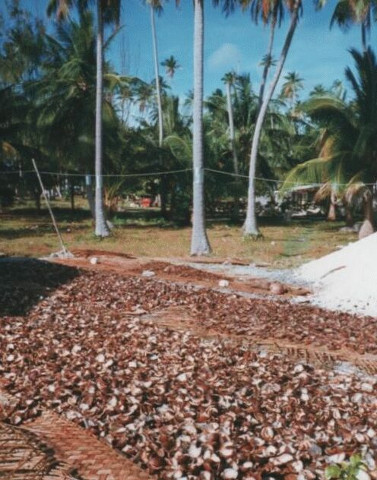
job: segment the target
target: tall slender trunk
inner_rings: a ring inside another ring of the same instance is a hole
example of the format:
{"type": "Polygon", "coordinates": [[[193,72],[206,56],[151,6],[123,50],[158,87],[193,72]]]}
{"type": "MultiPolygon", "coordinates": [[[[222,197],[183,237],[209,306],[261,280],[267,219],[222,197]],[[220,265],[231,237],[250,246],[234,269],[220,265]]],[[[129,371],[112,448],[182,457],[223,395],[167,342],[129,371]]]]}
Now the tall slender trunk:
{"type": "Polygon", "coordinates": [[[86,189],[88,204],[92,218],[95,219],[95,200],[93,194],[92,183],[92,179],[91,175],[86,175],[85,179],[86,189]]]}
{"type": "Polygon", "coordinates": [[[352,212],[350,207],[348,203],[346,203],[345,208],[345,214],[346,226],[348,227],[352,227],[354,224],[354,220],[352,212]]]}
{"type": "Polygon", "coordinates": [[[374,229],[375,227],[374,217],[373,208],[373,197],[372,193],[368,190],[364,195],[363,197],[364,207],[364,221],[369,221],[374,229]]]}
{"type": "Polygon", "coordinates": [[[361,24],[361,37],[363,53],[365,53],[367,50],[367,35],[366,31],[367,31],[366,21],[363,21],[361,24]]]}
{"type": "Polygon", "coordinates": [[[359,240],[364,238],[372,234],[375,230],[375,226],[373,210],[373,197],[372,192],[367,188],[362,195],[363,205],[364,220],[359,231],[358,236],[359,240]]]}
{"type": "Polygon", "coordinates": [[[205,228],[204,184],[204,163],[203,132],[203,65],[204,21],[203,0],[194,0],[194,89],[193,112],[193,223],[191,243],[191,255],[202,255],[209,254],[211,251],[205,228]]]}
{"type": "Polygon", "coordinates": [[[95,236],[104,237],[108,236],[110,232],[105,219],[103,197],[103,183],[102,170],[103,148],[102,115],[103,89],[103,24],[101,4],[101,0],[97,0],[97,49],[96,94],[96,107],[95,130],[95,217],[95,236]]]}
{"type": "Polygon", "coordinates": [[[168,212],[167,208],[168,202],[168,182],[167,175],[161,175],[160,178],[160,195],[161,205],[160,203],[161,214],[163,218],[168,219],[168,212]]]}
{"type": "Polygon", "coordinates": [[[34,198],[37,211],[38,211],[39,214],[41,210],[41,198],[40,200],[41,194],[41,190],[36,186],[33,190],[34,194],[34,198]]]}
{"type": "Polygon", "coordinates": [[[74,195],[75,195],[74,187],[75,187],[73,179],[71,179],[70,184],[70,196],[71,210],[74,211],[75,209],[75,199],[74,195]]]}
{"type": "Polygon", "coordinates": [[[291,17],[290,26],[284,43],[276,69],[275,73],[263,102],[259,111],[253,137],[250,157],[249,176],[249,183],[246,218],[243,228],[244,236],[261,236],[257,224],[255,205],[255,177],[257,158],[262,129],[268,106],[280,77],[293,37],[295,31],[297,26],[299,10],[301,4],[301,0],[295,0],[291,17]]]}
{"type": "Polygon", "coordinates": [[[158,116],[159,138],[159,147],[161,147],[163,142],[163,125],[162,108],[161,91],[159,73],[158,57],[157,40],[155,24],[155,15],[154,8],[151,3],[150,8],[151,23],[153,46],[154,67],[155,73],[156,95],[157,100],[158,116]]]}
{"type": "Polygon", "coordinates": [[[336,221],[336,206],[337,198],[336,193],[332,190],[330,194],[330,203],[327,218],[328,221],[336,221]]]}
{"type": "Polygon", "coordinates": [[[230,82],[226,82],[227,106],[228,113],[229,133],[229,138],[232,152],[233,160],[233,167],[236,177],[233,183],[234,190],[233,209],[231,216],[233,221],[238,221],[239,217],[239,181],[238,183],[239,168],[237,152],[236,148],[235,135],[234,123],[233,114],[233,108],[231,94],[231,86],[230,82]]]}
{"type": "MultiPolygon", "coordinates": [[[[155,12],[153,6],[151,2],[150,7],[151,26],[153,47],[153,54],[155,75],[156,97],[157,101],[158,119],[159,138],[158,141],[159,148],[161,149],[163,142],[163,138],[164,134],[163,129],[163,120],[162,103],[159,70],[158,56],[157,39],[155,23],[155,12]]],[[[161,191],[161,213],[164,218],[167,218],[167,192],[163,191],[166,185],[166,180],[165,176],[160,177],[161,191]]],[[[161,162],[161,153],[159,153],[160,164],[161,162]]]]}
{"type": "Polygon", "coordinates": [[[232,151],[234,172],[237,176],[239,173],[239,169],[238,160],[235,141],[235,134],[233,114],[233,109],[231,95],[231,86],[229,82],[226,82],[227,106],[228,113],[229,133],[229,137],[232,151]]]}
{"type": "Polygon", "coordinates": [[[263,101],[264,93],[268,75],[270,69],[272,58],[272,54],[274,39],[276,24],[277,21],[276,18],[273,18],[270,29],[270,34],[267,55],[267,61],[265,65],[263,70],[262,79],[259,92],[258,107],[258,111],[260,111],[263,101]]]}

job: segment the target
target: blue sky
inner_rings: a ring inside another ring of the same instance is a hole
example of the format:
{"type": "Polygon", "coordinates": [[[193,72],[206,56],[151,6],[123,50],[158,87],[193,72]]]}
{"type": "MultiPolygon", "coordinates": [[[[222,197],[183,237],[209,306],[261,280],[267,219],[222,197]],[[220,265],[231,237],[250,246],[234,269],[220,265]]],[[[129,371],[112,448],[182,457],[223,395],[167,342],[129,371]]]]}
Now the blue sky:
{"type": "MultiPolygon", "coordinates": [[[[336,1],[329,0],[326,8],[319,12],[315,11],[312,0],[304,0],[304,13],[297,28],[283,73],[295,70],[304,80],[303,98],[318,82],[330,86],[335,79],[344,80],[344,70],[347,65],[352,65],[351,57],[347,50],[352,47],[360,48],[360,27],[355,25],[346,34],[336,26],[329,30],[330,17],[336,1]]],[[[213,90],[222,86],[221,79],[226,72],[233,69],[240,73],[249,73],[256,92],[259,85],[262,68],[258,65],[266,52],[269,30],[261,24],[257,26],[251,22],[249,13],[238,12],[226,18],[219,8],[213,8],[211,0],[205,0],[205,95],[209,95],[213,90]]],[[[142,0],[123,0],[121,23],[123,27],[115,40],[109,53],[111,61],[118,72],[139,77],[147,81],[152,80],[154,74],[152,56],[152,43],[149,10],[142,0]]],[[[160,62],[171,55],[176,57],[181,66],[173,80],[169,82],[171,86],[171,92],[182,97],[192,88],[193,0],[181,0],[181,6],[176,9],[174,0],[166,1],[163,14],[156,19],[160,62]]],[[[45,17],[46,0],[22,0],[22,4],[41,17],[45,17]]],[[[288,27],[288,18],[277,32],[274,55],[277,57],[288,27]]],[[[372,25],[371,45],[377,46],[376,26],[372,25]]],[[[0,0],[0,11],[4,11],[5,0],[0,0]]]]}
{"type": "MultiPolygon", "coordinates": [[[[353,47],[360,48],[360,28],[356,25],[345,34],[336,26],[329,30],[330,18],[335,2],[329,0],[328,5],[322,12],[315,12],[312,0],[304,0],[304,12],[296,32],[283,72],[296,71],[304,80],[304,96],[319,82],[329,87],[335,79],[344,80],[344,70],[346,65],[352,65],[349,48],[353,47]]],[[[269,29],[261,24],[257,26],[251,22],[249,13],[238,12],[226,18],[219,8],[214,8],[209,0],[205,0],[205,95],[210,94],[214,89],[222,86],[221,77],[228,71],[233,69],[240,73],[250,73],[254,88],[258,88],[262,69],[259,64],[267,48],[269,29]]],[[[153,79],[152,44],[149,10],[140,0],[127,0],[123,5],[122,19],[123,29],[113,46],[111,53],[112,60],[117,69],[129,74],[138,76],[146,80],[153,79]]],[[[160,62],[173,54],[182,66],[171,83],[172,92],[181,96],[188,92],[192,86],[193,9],[191,0],[181,0],[181,6],[177,9],[172,0],[165,5],[164,13],[156,21],[160,62]]],[[[275,45],[275,58],[279,53],[277,47],[282,45],[289,22],[285,20],[277,35],[275,45]]],[[[377,45],[377,34],[372,30],[371,45],[377,45]]]]}

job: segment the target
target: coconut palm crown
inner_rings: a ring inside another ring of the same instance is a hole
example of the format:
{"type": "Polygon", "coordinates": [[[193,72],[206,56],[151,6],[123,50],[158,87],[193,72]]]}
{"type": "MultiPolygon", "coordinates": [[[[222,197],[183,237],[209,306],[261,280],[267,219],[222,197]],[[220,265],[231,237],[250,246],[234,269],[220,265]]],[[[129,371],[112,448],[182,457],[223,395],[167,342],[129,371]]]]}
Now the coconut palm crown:
{"type": "Polygon", "coordinates": [[[346,193],[350,199],[350,192],[357,193],[365,190],[365,183],[376,182],[377,178],[377,61],[374,53],[369,47],[366,52],[361,53],[354,49],[350,51],[355,63],[355,72],[348,67],[345,72],[346,78],[352,89],[353,98],[350,102],[346,102],[345,98],[330,94],[314,96],[302,106],[310,116],[321,125],[321,133],[318,139],[318,157],[301,164],[294,168],[287,177],[281,191],[290,189],[295,184],[306,183],[331,184],[334,191],[346,193]]]}
{"type": "Polygon", "coordinates": [[[47,10],[48,15],[56,13],[58,20],[62,20],[68,16],[71,9],[75,6],[82,12],[88,7],[89,3],[95,3],[97,14],[97,28],[96,89],[96,111],[95,134],[95,172],[96,184],[95,207],[95,234],[100,237],[107,237],[110,233],[109,228],[105,218],[103,199],[103,178],[102,174],[103,162],[103,141],[102,122],[103,100],[103,69],[104,57],[103,53],[104,39],[104,25],[112,23],[118,24],[120,16],[121,0],[49,0],[47,10]]]}
{"type": "MultiPolygon", "coordinates": [[[[342,29],[346,31],[354,24],[359,24],[361,27],[361,38],[363,51],[366,51],[367,47],[367,37],[370,32],[371,26],[371,21],[372,17],[376,18],[377,14],[377,2],[374,0],[338,0],[333,13],[330,24],[330,29],[335,23],[342,29]]],[[[322,8],[326,4],[328,0],[317,0],[317,4],[318,8],[322,8]]]]}

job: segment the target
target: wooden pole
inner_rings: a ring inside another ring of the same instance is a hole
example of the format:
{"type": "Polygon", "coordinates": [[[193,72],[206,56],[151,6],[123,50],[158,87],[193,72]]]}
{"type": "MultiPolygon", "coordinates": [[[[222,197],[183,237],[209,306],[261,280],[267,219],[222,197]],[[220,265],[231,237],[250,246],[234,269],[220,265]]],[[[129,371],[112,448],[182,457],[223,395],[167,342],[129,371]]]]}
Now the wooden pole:
{"type": "Polygon", "coordinates": [[[40,184],[44,198],[46,202],[53,224],[59,240],[61,247],[61,252],[63,256],[68,257],[72,256],[72,254],[66,248],[63,240],[57,225],[52,209],[48,198],[39,172],[36,163],[34,159],[32,159],[33,166],[40,184]]]}

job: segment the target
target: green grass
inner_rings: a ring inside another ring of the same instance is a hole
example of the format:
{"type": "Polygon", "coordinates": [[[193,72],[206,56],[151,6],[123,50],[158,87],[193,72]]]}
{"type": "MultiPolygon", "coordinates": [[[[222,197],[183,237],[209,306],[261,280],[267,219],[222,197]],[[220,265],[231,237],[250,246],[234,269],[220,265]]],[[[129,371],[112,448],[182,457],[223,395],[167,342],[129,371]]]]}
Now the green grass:
{"type": "MultiPolygon", "coordinates": [[[[356,234],[347,234],[339,232],[342,222],[331,223],[324,221],[295,220],[288,224],[278,219],[271,221],[261,221],[260,227],[263,237],[255,241],[243,240],[240,226],[229,225],[217,222],[210,222],[208,226],[208,235],[213,251],[212,257],[225,258],[236,258],[259,264],[268,264],[274,267],[285,268],[296,266],[313,258],[317,258],[333,251],[339,246],[358,239],[356,234]]],[[[155,209],[134,209],[116,214],[113,220],[115,227],[111,236],[104,239],[98,239],[93,232],[93,222],[84,203],[79,204],[79,208],[72,213],[66,202],[53,202],[53,208],[62,235],[68,249],[98,249],[149,257],[188,257],[190,248],[191,229],[187,227],[181,228],[165,221],[155,209]]],[[[33,205],[16,206],[0,214],[0,252],[10,255],[43,256],[60,250],[59,243],[46,208],[39,213],[31,206],[33,205]]]]}

